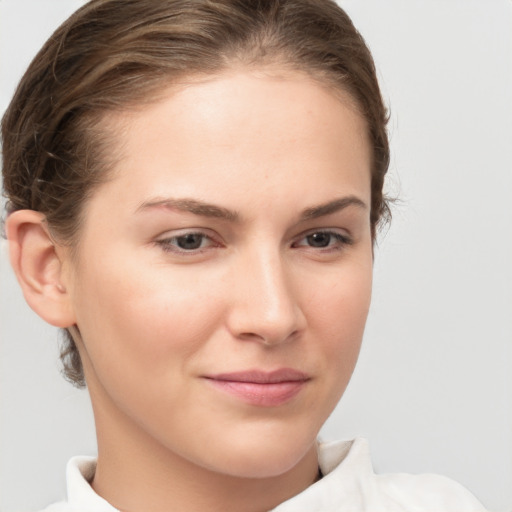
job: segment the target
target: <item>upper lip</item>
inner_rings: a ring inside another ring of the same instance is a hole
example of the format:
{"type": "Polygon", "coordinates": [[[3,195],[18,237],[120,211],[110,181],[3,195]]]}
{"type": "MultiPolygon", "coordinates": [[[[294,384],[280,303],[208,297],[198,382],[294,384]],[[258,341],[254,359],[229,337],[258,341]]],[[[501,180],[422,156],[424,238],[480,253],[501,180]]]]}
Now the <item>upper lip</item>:
{"type": "Polygon", "coordinates": [[[272,371],[266,371],[254,369],[252,370],[207,375],[206,378],[219,381],[240,382],[263,384],[268,384],[286,382],[295,382],[305,381],[311,379],[308,375],[300,371],[290,368],[283,368],[272,371]]]}

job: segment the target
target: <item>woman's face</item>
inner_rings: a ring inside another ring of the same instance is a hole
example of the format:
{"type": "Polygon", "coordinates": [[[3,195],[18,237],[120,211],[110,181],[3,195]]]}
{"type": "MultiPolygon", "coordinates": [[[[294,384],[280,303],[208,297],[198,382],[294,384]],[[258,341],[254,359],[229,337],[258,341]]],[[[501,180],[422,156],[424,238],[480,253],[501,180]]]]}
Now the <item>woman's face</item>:
{"type": "Polygon", "coordinates": [[[86,207],[77,261],[69,260],[66,285],[83,343],[79,346],[98,424],[99,443],[110,435],[114,444],[137,431],[139,447],[145,442],[204,468],[223,473],[254,477],[275,476],[297,465],[313,448],[316,435],[344,392],[357,359],[370,300],[372,275],[372,244],[369,220],[370,190],[370,152],[365,123],[350,104],[299,73],[283,77],[240,71],[170,89],[164,99],[153,105],[109,119],[108,127],[118,133],[120,156],[113,179],[98,188],[86,207]]]}

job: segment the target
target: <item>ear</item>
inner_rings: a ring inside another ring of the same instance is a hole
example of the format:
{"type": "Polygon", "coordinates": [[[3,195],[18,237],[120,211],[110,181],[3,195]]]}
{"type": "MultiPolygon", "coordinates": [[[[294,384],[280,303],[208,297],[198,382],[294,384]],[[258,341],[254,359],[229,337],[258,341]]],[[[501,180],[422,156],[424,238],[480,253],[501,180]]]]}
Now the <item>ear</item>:
{"type": "Polygon", "coordinates": [[[42,318],[52,325],[64,328],[76,324],[71,299],[67,289],[62,258],[66,253],[63,248],[59,248],[52,239],[47,228],[44,214],[31,210],[20,210],[12,213],[6,218],[6,231],[9,244],[9,251],[11,263],[28,305],[42,318]]]}

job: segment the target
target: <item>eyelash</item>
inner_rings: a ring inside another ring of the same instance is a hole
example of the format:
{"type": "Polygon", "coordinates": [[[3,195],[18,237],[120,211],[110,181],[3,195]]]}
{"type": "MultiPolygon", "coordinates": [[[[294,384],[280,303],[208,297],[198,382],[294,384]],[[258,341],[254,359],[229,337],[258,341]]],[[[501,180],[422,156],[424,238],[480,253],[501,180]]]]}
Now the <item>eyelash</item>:
{"type": "Polygon", "coordinates": [[[156,244],[161,247],[164,251],[177,254],[190,255],[200,254],[211,247],[219,247],[222,245],[216,242],[211,236],[201,232],[192,231],[155,241],[156,244]],[[180,248],[177,244],[178,239],[184,239],[187,237],[192,237],[194,236],[201,237],[201,246],[203,241],[209,240],[210,244],[206,247],[201,247],[194,249],[188,249],[180,248]]]}
{"type": "MultiPolygon", "coordinates": [[[[182,255],[192,256],[200,254],[213,247],[214,248],[222,247],[222,244],[217,242],[208,234],[198,231],[185,232],[185,233],[158,240],[155,242],[160,248],[166,252],[182,255]],[[178,246],[178,240],[196,236],[194,237],[201,237],[200,246],[196,248],[186,249],[178,246]],[[209,244],[205,247],[201,247],[205,240],[209,240],[209,244]]],[[[352,238],[347,235],[331,230],[315,230],[300,236],[292,245],[293,248],[305,247],[312,250],[324,253],[343,250],[345,247],[353,244],[352,238]],[[298,243],[316,235],[320,235],[329,237],[327,246],[316,246],[298,243]],[[334,238],[335,243],[331,244],[334,238]]]]}
{"type": "MultiPolygon", "coordinates": [[[[345,247],[353,244],[353,239],[349,236],[345,234],[342,234],[336,231],[325,229],[321,229],[312,231],[301,236],[300,241],[316,235],[329,236],[329,244],[325,247],[317,247],[309,245],[304,245],[302,247],[307,247],[313,250],[319,250],[323,252],[339,251],[344,249],[345,247]],[[330,246],[330,242],[334,240],[335,244],[330,246]]],[[[301,247],[302,245],[298,245],[296,241],[293,245],[295,247],[301,247]]]]}

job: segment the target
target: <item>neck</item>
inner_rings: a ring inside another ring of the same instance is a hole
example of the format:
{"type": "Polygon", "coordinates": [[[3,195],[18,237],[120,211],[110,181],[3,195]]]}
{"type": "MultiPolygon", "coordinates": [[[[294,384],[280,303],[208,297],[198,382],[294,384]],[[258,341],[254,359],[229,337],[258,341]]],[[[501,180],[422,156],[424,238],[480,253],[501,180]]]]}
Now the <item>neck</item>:
{"type": "Polygon", "coordinates": [[[261,512],[270,510],[310,486],[318,478],[318,465],[316,444],[312,445],[301,460],[286,473],[264,478],[246,478],[218,472],[198,465],[167,449],[123,415],[121,411],[104,411],[97,401],[94,408],[98,440],[98,463],[92,486],[98,494],[122,512],[168,512],[181,511],[196,512],[207,510],[213,512],[261,512]]]}

